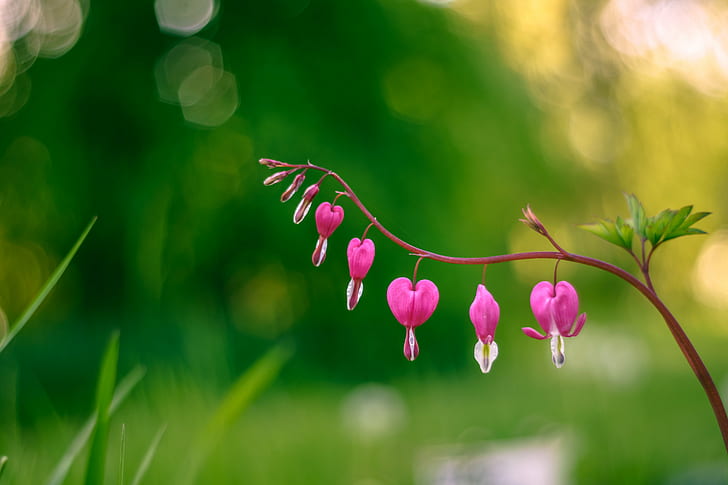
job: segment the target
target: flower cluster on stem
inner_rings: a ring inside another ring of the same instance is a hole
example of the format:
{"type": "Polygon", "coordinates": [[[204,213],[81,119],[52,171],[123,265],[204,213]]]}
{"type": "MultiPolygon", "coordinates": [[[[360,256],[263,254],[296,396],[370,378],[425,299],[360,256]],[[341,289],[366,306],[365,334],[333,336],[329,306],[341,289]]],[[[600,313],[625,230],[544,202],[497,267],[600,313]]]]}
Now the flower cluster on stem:
{"type": "MultiPolygon", "coordinates": [[[[432,316],[439,300],[439,290],[430,280],[416,280],[416,267],[422,259],[452,264],[485,265],[524,260],[547,259],[566,261],[599,269],[617,276],[640,292],[659,312],[705,392],[717,421],[727,452],[728,448],[728,416],[717,388],[699,354],[677,320],[657,294],[649,275],[649,263],[656,248],[668,240],[687,235],[704,233],[691,226],[709,214],[705,212],[691,214],[692,206],[687,206],[675,211],[665,210],[653,217],[646,217],[641,205],[634,196],[627,196],[632,218],[628,220],[617,218],[616,223],[607,219],[581,227],[600,237],[627,250],[637,261],[644,283],[627,270],[601,260],[569,252],[558,244],[528,205],[523,211],[525,224],[547,239],[556,251],[537,251],[481,257],[456,257],[439,254],[416,247],[394,235],[374,217],[342,177],[328,169],[311,164],[291,164],[270,159],[260,159],[261,165],[274,169],[284,169],[265,179],[265,185],[275,185],[296,172],[293,182],[280,197],[282,201],[289,200],[303,183],[306,171],[311,170],[324,173],[319,181],[307,189],[294,213],[294,222],[300,223],[307,213],[323,179],[329,177],[339,184],[342,191],[370,222],[369,227],[374,227],[387,239],[419,258],[412,278],[400,277],[391,282],[387,291],[387,300],[396,320],[406,328],[404,356],[411,361],[420,353],[414,330],[432,316]],[[638,237],[639,257],[633,250],[633,236],[638,237]]],[[[536,284],[531,293],[530,303],[535,318],[543,333],[529,326],[522,329],[527,336],[540,340],[550,338],[553,364],[560,368],[564,363],[564,338],[578,336],[584,325],[587,315],[578,313],[579,302],[576,291],[570,283],[554,279],[554,283],[543,281],[536,284]]],[[[469,312],[478,339],[473,353],[483,373],[490,371],[499,348],[495,343],[495,332],[500,316],[499,306],[485,286],[479,284],[469,312]]],[[[374,261],[374,243],[363,237],[352,239],[347,250],[351,280],[347,290],[347,308],[354,309],[363,291],[362,281],[374,261]]],[[[318,238],[327,239],[343,218],[343,209],[331,231],[321,229],[333,226],[322,220],[318,238]]],[[[325,246],[318,258],[314,251],[314,265],[324,262],[325,246]]],[[[324,206],[323,213],[333,208],[324,206]]]]}

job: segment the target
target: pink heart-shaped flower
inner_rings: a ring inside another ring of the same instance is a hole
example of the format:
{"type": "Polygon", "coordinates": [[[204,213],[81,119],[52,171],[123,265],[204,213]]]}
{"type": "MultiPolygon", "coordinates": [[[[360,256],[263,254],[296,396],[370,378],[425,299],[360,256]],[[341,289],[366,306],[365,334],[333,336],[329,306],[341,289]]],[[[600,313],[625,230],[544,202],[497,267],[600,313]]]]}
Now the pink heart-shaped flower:
{"type": "Polygon", "coordinates": [[[324,238],[328,238],[342,222],[344,217],[344,209],[340,206],[333,206],[328,202],[323,202],[317,207],[315,214],[315,218],[318,234],[324,238]]]}
{"type": "Polygon", "coordinates": [[[399,323],[409,328],[413,328],[418,326],[425,322],[433,313],[439,301],[439,292],[436,286],[432,281],[426,280],[420,280],[414,286],[411,280],[404,277],[400,277],[391,282],[387,291],[387,300],[392,312],[399,323]]]}

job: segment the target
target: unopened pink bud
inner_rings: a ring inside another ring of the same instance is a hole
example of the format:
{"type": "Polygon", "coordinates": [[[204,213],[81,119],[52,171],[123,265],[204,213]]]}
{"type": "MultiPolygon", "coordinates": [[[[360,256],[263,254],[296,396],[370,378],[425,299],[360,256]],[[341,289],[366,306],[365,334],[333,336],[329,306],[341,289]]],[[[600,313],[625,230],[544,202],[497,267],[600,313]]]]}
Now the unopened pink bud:
{"type": "Polygon", "coordinates": [[[312,260],[313,264],[317,267],[321,265],[325,259],[326,256],[327,244],[328,239],[322,236],[319,236],[314,251],[312,255],[312,260]]]}
{"type": "Polygon", "coordinates": [[[260,164],[269,168],[275,168],[285,166],[285,164],[281,162],[275,160],[264,158],[263,158],[259,160],[260,164]]]}
{"type": "Polygon", "coordinates": [[[263,182],[264,185],[268,186],[276,184],[285,179],[292,171],[288,170],[286,171],[277,172],[267,177],[263,182]]]}
{"type": "Polygon", "coordinates": [[[281,196],[281,202],[285,202],[289,200],[301,186],[305,179],[305,173],[299,173],[294,179],[287,189],[285,190],[281,196]]]}
{"type": "Polygon", "coordinates": [[[319,191],[319,187],[317,183],[308,187],[305,191],[294,213],[293,218],[293,222],[297,224],[301,222],[309,212],[313,200],[319,191]]]}

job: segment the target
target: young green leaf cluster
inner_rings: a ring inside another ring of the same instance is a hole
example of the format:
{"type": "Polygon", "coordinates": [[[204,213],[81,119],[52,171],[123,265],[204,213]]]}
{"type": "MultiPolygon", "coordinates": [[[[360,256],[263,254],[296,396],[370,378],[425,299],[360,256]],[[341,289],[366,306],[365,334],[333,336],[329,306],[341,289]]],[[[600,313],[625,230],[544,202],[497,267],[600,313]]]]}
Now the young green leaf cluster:
{"type": "Polygon", "coordinates": [[[684,236],[698,234],[705,234],[705,232],[692,226],[710,214],[710,212],[700,212],[692,213],[693,205],[685,206],[678,210],[665,209],[656,215],[648,217],[643,206],[634,194],[625,194],[631,217],[625,220],[618,216],[614,222],[608,219],[601,219],[597,223],[585,224],[579,227],[611,243],[623,248],[634,257],[650,285],[648,273],[650,260],[653,253],[661,244],[669,240],[684,236]],[[639,256],[635,253],[633,248],[635,236],[637,236],[639,256]],[[651,247],[647,250],[645,246],[648,241],[651,247]]]}

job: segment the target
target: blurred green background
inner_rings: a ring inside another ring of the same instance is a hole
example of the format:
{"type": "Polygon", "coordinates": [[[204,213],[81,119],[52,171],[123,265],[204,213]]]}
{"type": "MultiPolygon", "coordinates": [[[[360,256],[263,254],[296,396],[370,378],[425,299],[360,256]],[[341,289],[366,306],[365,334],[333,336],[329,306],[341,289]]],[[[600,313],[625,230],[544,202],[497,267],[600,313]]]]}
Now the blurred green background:
{"type": "MultiPolygon", "coordinates": [[[[104,345],[115,328],[121,332],[120,373],[141,362],[149,372],[112,421],[109,463],[117,463],[120,425],[126,423],[128,463],[137,463],[159,426],[168,426],[145,483],[174,483],[191,439],[237,377],[272,346],[285,341],[295,352],[275,382],[229,430],[202,472],[199,483],[311,484],[502,483],[508,469],[553,465],[556,480],[517,483],[723,483],[728,479],[725,452],[708,403],[660,317],[632,288],[608,274],[564,263],[558,271],[575,285],[589,319],[581,336],[567,341],[567,365],[558,372],[551,364],[547,344],[524,338],[519,327],[534,324],[527,300],[533,283],[552,277],[552,262],[523,262],[490,267],[486,283],[502,308],[497,337],[501,353],[490,375],[482,376],[471,354],[476,339],[467,315],[482,269],[422,262],[418,275],[436,281],[442,297],[436,313],[418,332],[422,352],[414,364],[402,358],[403,331],[386,306],[385,291],[392,278],[410,275],[415,259],[374,231],[377,255],[356,311],[345,310],[346,246],[368,223],[352,204],[342,201],[347,217],[329,241],[328,260],[318,269],[309,262],[317,234],[311,215],[298,227],[290,222],[295,202],[279,203],[280,186],[261,186],[269,172],[256,162],[260,157],[321,164],[341,173],[384,226],[412,244],[452,256],[482,256],[550,247],[516,220],[529,202],[563,247],[631,268],[630,259],[575,225],[627,213],[622,192],[635,192],[651,214],[689,204],[715,213],[698,226],[711,234],[677,240],[658,252],[652,272],[656,287],[685,327],[722,390],[728,389],[727,327],[728,295],[728,37],[725,33],[726,4],[706,1],[432,0],[328,0],[99,2],[14,0],[0,5],[0,306],[14,322],[94,214],[100,219],[49,300],[0,358],[0,454],[10,458],[0,483],[43,483],[93,406],[95,382],[104,345]],[[515,466],[499,454],[518,457],[515,466]]],[[[317,200],[331,200],[337,187],[327,180],[317,200]]],[[[82,465],[75,465],[69,484],[81,481],[82,465]]]]}

